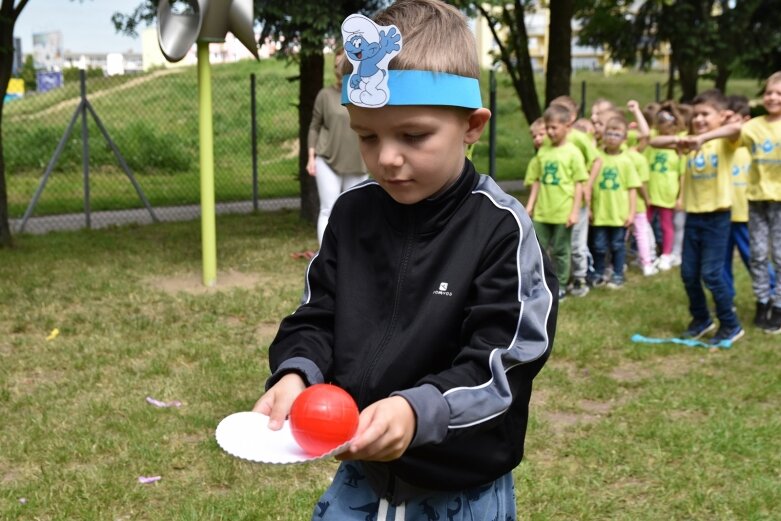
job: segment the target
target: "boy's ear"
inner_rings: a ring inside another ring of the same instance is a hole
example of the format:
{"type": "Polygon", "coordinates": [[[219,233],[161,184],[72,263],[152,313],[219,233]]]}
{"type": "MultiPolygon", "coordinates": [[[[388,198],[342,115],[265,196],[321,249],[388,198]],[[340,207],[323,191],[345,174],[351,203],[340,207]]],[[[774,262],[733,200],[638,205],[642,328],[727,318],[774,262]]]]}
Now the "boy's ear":
{"type": "Polygon", "coordinates": [[[468,126],[464,138],[465,144],[472,144],[477,142],[482,134],[487,123],[491,116],[491,112],[485,108],[480,108],[471,112],[468,117],[468,126]]]}

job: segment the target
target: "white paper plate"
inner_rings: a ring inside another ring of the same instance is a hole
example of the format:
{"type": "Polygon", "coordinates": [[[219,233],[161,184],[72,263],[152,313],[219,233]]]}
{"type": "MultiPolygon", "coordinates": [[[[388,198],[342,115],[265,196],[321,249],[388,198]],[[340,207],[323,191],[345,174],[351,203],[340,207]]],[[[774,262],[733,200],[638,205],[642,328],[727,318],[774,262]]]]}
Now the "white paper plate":
{"type": "Polygon", "coordinates": [[[349,447],[349,441],[326,453],[318,456],[313,456],[305,452],[297,443],[293,437],[288,420],[279,431],[273,431],[268,428],[269,417],[259,413],[249,411],[235,413],[226,417],[218,424],[215,434],[218,445],[230,455],[249,461],[276,464],[286,464],[306,462],[334,456],[343,452],[349,447]]]}

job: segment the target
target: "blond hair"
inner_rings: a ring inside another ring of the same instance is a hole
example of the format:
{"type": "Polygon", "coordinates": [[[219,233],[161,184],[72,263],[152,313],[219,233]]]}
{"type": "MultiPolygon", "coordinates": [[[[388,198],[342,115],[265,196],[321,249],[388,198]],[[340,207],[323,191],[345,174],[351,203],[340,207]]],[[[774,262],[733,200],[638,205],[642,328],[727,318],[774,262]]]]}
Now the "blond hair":
{"type": "Polygon", "coordinates": [[[402,36],[402,51],[389,63],[389,69],[402,70],[423,70],[447,73],[479,79],[480,71],[475,38],[468,26],[466,17],[456,8],[439,0],[398,0],[373,18],[379,26],[395,25],[402,36]]]}
{"type": "Polygon", "coordinates": [[[769,76],[765,84],[765,88],[766,90],[769,85],[781,82],[781,71],[777,71],[769,76]]]}
{"type": "Polygon", "coordinates": [[[579,110],[579,106],[577,102],[571,97],[567,95],[563,95],[555,98],[551,100],[550,105],[559,105],[563,106],[567,109],[574,114],[577,114],[579,110]]]}
{"type": "Polygon", "coordinates": [[[543,118],[546,124],[550,122],[564,123],[567,124],[571,121],[572,114],[568,108],[560,104],[551,104],[543,113],[543,118]]]}

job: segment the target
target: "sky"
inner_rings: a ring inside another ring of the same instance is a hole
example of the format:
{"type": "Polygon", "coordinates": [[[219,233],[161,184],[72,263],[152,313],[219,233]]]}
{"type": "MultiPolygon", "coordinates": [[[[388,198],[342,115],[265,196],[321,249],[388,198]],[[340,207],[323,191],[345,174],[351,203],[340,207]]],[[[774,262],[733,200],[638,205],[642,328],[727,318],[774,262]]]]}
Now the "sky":
{"type": "MultiPolygon", "coordinates": [[[[14,29],[14,36],[22,39],[22,50],[25,55],[33,52],[32,34],[61,30],[63,38],[63,50],[81,53],[103,53],[131,51],[141,53],[141,37],[132,38],[116,33],[110,17],[116,12],[131,13],[143,0],[30,0],[20,15],[14,29]]],[[[142,31],[146,26],[142,24],[140,28],[142,31]]]]}

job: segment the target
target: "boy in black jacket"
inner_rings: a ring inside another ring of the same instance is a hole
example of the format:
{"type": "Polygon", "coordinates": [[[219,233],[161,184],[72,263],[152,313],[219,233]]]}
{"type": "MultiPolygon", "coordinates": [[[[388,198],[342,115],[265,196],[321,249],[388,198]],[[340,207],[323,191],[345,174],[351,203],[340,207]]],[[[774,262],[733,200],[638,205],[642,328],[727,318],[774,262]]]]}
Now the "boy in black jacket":
{"type": "Polygon", "coordinates": [[[270,416],[270,428],[280,428],[297,396],[306,386],[327,381],[346,389],[355,399],[361,411],[358,430],[328,491],[319,502],[312,519],[366,519],[378,512],[377,519],[443,519],[456,513],[479,512],[491,519],[515,519],[512,471],[522,458],[532,381],[550,354],[555,329],[558,287],[548,259],[540,249],[530,220],[519,201],[501,191],[491,178],[477,174],[464,149],[478,140],[491,113],[481,105],[475,41],[462,14],[440,0],[399,0],[372,20],[353,14],[342,25],[346,55],[354,68],[345,75],[343,98],[360,141],[362,156],[374,179],[343,193],[334,205],[320,251],[309,264],[301,307],[283,321],[270,349],[271,376],[254,410],[270,416]]]}

